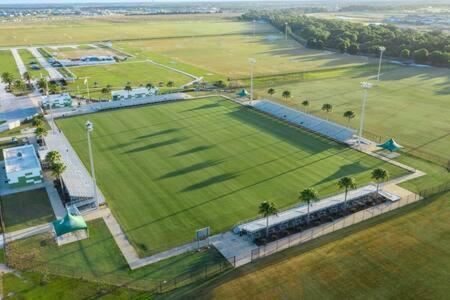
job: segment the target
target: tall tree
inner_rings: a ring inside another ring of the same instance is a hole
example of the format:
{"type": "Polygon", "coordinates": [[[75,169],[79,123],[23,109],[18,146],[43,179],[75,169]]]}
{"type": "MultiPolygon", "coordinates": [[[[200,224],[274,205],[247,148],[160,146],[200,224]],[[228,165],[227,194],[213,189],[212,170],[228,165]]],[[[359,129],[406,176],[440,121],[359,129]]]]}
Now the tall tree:
{"type": "Polygon", "coordinates": [[[61,154],[57,151],[53,150],[48,152],[45,158],[45,162],[51,167],[56,163],[60,162],[61,160],[61,154]]]}
{"type": "Polygon", "coordinates": [[[132,90],[133,90],[130,84],[127,84],[124,89],[128,92],[128,97],[129,97],[132,90]]]}
{"type": "Polygon", "coordinates": [[[318,192],[313,188],[307,188],[300,192],[300,194],[299,199],[307,203],[307,221],[309,224],[310,216],[310,207],[312,202],[318,200],[318,192]]]}
{"type": "Polygon", "coordinates": [[[347,177],[342,177],[338,182],[338,187],[341,189],[345,189],[344,206],[346,210],[347,208],[347,201],[348,191],[351,189],[355,189],[356,187],[356,182],[355,178],[346,176],[347,177]]]}
{"type": "Polygon", "coordinates": [[[269,217],[278,213],[275,203],[271,202],[263,201],[259,206],[259,213],[263,215],[266,219],[266,238],[268,238],[269,230],[269,217]]]}
{"type": "Polygon", "coordinates": [[[48,131],[48,130],[45,126],[41,125],[41,126],[36,127],[35,132],[36,136],[40,139],[41,139],[45,136],[47,135],[48,131]]]}
{"type": "Polygon", "coordinates": [[[349,123],[351,119],[355,118],[356,115],[355,114],[353,111],[346,111],[345,113],[344,111],[343,117],[349,120],[348,121],[349,123]]]}
{"type": "Polygon", "coordinates": [[[286,90],[282,92],[282,96],[286,101],[287,103],[287,99],[291,97],[291,92],[287,90],[286,90]]]}
{"type": "Polygon", "coordinates": [[[66,166],[64,163],[60,162],[55,162],[51,167],[51,171],[53,176],[55,176],[59,181],[62,188],[62,181],[61,176],[64,172],[66,170],[66,166]]]}
{"type": "Polygon", "coordinates": [[[268,94],[272,96],[273,95],[275,94],[275,89],[271,88],[270,87],[267,91],[268,94]]]}
{"type": "Polygon", "coordinates": [[[375,180],[377,183],[377,194],[379,191],[379,187],[381,183],[389,179],[389,175],[388,171],[382,168],[375,168],[371,173],[371,178],[375,180]]]}
{"type": "Polygon", "coordinates": [[[11,89],[11,85],[14,80],[14,78],[12,74],[8,72],[3,72],[1,75],[1,79],[3,83],[8,84],[8,88],[11,89]]]}
{"type": "Polygon", "coordinates": [[[27,81],[28,85],[31,85],[31,80],[32,78],[30,73],[28,72],[24,72],[23,74],[23,78],[27,81]]]}
{"type": "Polygon", "coordinates": [[[302,103],[302,104],[304,107],[305,108],[305,112],[307,112],[307,107],[309,107],[310,103],[308,100],[304,100],[302,103]]]}

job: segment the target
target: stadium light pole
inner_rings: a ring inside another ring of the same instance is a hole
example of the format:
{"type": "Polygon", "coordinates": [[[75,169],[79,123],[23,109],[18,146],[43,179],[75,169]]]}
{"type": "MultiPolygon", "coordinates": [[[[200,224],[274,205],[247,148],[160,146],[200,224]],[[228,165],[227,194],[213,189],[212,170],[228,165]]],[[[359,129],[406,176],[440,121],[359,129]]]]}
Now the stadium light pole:
{"type": "Polygon", "coordinates": [[[362,100],[361,115],[360,120],[359,133],[358,142],[358,146],[362,145],[361,144],[362,139],[364,122],[365,112],[365,108],[367,100],[368,91],[372,86],[372,84],[368,82],[361,82],[361,87],[363,88],[364,92],[362,100]]]}
{"type": "Polygon", "coordinates": [[[86,125],[87,136],[88,140],[88,146],[90,162],[91,169],[91,173],[93,188],[93,194],[96,206],[98,207],[98,200],[97,193],[96,180],[94,166],[93,156],[91,142],[91,133],[93,130],[93,124],[91,121],[87,121],[85,125],[86,125]]]}
{"type": "Polygon", "coordinates": [[[251,79],[250,86],[250,101],[254,101],[253,100],[253,82],[254,64],[256,63],[256,59],[252,58],[249,59],[250,69],[250,81],[251,79]]]}
{"type": "Polygon", "coordinates": [[[378,70],[377,80],[379,83],[380,79],[380,75],[381,69],[382,60],[383,52],[387,49],[383,46],[379,47],[380,52],[380,56],[378,70]]]}
{"type": "Polygon", "coordinates": [[[255,38],[255,31],[256,21],[257,20],[253,19],[253,38],[255,38]]]}
{"type": "Polygon", "coordinates": [[[288,28],[288,24],[286,21],[285,23],[285,40],[287,41],[288,28]]]}
{"type": "Polygon", "coordinates": [[[47,101],[48,101],[51,114],[51,118],[53,126],[52,127],[52,134],[55,134],[55,127],[54,116],[53,111],[52,104],[49,97],[49,91],[48,82],[50,78],[48,77],[45,78],[46,86],[46,93],[47,101]]]}

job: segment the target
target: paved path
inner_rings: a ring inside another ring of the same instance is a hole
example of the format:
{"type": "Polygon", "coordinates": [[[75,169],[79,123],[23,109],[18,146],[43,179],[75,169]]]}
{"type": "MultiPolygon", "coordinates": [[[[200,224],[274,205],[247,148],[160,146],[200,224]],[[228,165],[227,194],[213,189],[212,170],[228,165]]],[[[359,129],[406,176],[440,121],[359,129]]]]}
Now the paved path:
{"type": "Polygon", "coordinates": [[[38,112],[38,105],[31,97],[27,96],[22,96],[16,97],[12,94],[5,91],[6,84],[0,83],[0,120],[8,121],[24,120],[24,119],[32,116],[38,112]]]}
{"type": "Polygon", "coordinates": [[[55,216],[57,219],[65,217],[65,216],[67,212],[66,208],[64,207],[58,192],[51,181],[47,181],[46,183],[45,181],[45,186],[49,199],[50,202],[54,212],[55,216]]]}
{"type": "Polygon", "coordinates": [[[26,72],[27,72],[26,66],[24,65],[23,61],[18,52],[18,49],[16,48],[12,48],[11,51],[15,60],[17,67],[19,71],[20,76],[23,78],[23,74],[26,72]]]}
{"type": "MultiPolygon", "coordinates": [[[[8,243],[9,243],[16,240],[27,238],[32,236],[50,231],[52,227],[51,223],[48,223],[39,225],[31,227],[30,227],[20,230],[8,233],[5,234],[7,244],[8,243]]],[[[4,246],[3,236],[0,236],[0,248],[3,248],[4,246]]]]}
{"type": "Polygon", "coordinates": [[[28,48],[28,49],[38,61],[46,70],[48,73],[51,80],[60,80],[64,79],[64,76],[55,68],[48,62],[46,58],[44,58],[42,54],[38,51],[38,49],[34,47],[33,47],[28,48]]]}

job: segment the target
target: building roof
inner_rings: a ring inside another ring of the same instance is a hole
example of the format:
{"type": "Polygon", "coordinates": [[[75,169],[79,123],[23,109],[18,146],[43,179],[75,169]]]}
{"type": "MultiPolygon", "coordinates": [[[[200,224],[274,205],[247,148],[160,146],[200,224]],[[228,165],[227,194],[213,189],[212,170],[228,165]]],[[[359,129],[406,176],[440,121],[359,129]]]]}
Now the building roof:
{"type": "Polygon", "coordinates": [[[65,99],[69,100],[70,99],[71,101],[71,96],[67,93],[64,93],[60,94],[56,94],[45,96],[42,97],[43,102],[44,102],[48,101],[53,102],[60,99],[65,100],[65,99]]]}
{"type": "Polygon", "coordinates": [[[5,162],[5,167],[6,173],[19,172],[25,170],[40,168],[40,164],[38,159],[33,145],[26,145],[22,146],[3,149],[3,154],[5,162]]]}
{"type": "Polygon", "coordinates": [[[68,213],[64,218],[57,220],[53,221],[52,224],[57,237],[69,233],[80,230],[85,230],[87,229],[87,225],[82,216],[78,216],[68,213]]]}
{"type": "Polygon", "coordinates": [[[145,87],[142,87],[138,88],[134,88],[129,92],[125,90],[120,90],[112,91],[111,94],[113,96],[117,95],[121,96],[125,96],[128,97],[128,95],[132,96],[145,94],[145,95],[149,94],[153,94],[159,90],[155,87],[148,89],[145,87]]]}

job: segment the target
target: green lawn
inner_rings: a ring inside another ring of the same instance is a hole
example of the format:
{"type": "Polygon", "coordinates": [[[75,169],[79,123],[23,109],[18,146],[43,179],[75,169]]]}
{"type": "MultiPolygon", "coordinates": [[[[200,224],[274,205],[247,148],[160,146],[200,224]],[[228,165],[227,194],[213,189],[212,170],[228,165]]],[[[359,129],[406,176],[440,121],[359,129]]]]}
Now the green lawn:
{"type": "Polygon", "coordinates": [[[7,232],[11,232],[29,227],[46,223],[53,221],[55,217],[45,188],[2,196],[1,199],[2,211],[7,232]]]}
{"type": "MultiPolygon", "coordinates": [[[[437,155],[448,158],[450,146],[450,124],[449,120],[450,108],[448,101],[450,95],[449,70],[444,68],[420,68],[391,65],[383,66],[382,81],[370,90],[366,108],[365,129],[370,132],[388,137],[393,137],[401,144],[437,155]]],[[[287,103],[281,96],[283,90],[290,90],[292,95],[288,102],[290,106],[303,110],[301,103],[305,100],[311,101],[308,110],[314,114],[357,128],[359,124],[361,101],[363,93],[360,87],[360,82],[369,80],[376,83],[374,76],[377,71],[376,67],[353,68],[341,69],[326,72],[318,72],[296,76],[280,78],[262,78],[255,80],[256,90],[260,98],[270,98],[283,103],[287,103]],[[356,112],[356,117],[348,123],[347,119],[343,119],[343,113],[348,110],[356,112]],[[333,105],[333,112],[329,113],[324,112],[320,109],[325,102],[333,105]],[[269,87],[273,87],[277,92],[271,98],[266,92],[269,87]]]]}
{"type": "Polygon", "coordinates": [[[69,83],[68,88],[76,95],[78,86],[81,94],[87,93],[86,88],[83,83],[85,77],[89,77],[91,97],[111,98],[110,94],[107,96],[101,94],[100,89],[109,84],[115,89],[123,89],[129,81],[132,87],[137,87],[141,85],[145,86],[149,82],[157,86],[159,82],[167,83],[169,81],[174,81],[175,87],[179,87],[193,80],[192,78],[180,73],[143,61],[133,61],[128,62],[99,66],[76,67],[68,68],[79,78],[75,82],[69,83]],[[96,81],[97,85],[93,85],[96,81]]]}
{"type": "Polygon", "coordinates": [[[18,51],[27,69],[27,70],[33,78],[40,78],[41,74],[45,77],[48,76],[48,72],[41,66],[36,58],[26,49],[19,49],[18,51]],[[41,69],[39,70],[32,70],[30,67],[30,63],[33,62],[37,65],[41,67],[41,69]]]}
{"type": "MultiPolygon", "coordinates": [[[[218,270],[220,264],[224,268],[229,267],[220,254],[214,249],[208,251],[187,253],[132,271],[129,268],[107,227],[102,219],[88,222],[89,238],[81,241],[58,247],[50,233],[37,235],[29,238],[13,242],[8,245],[8,264],[17,269],[85,279],[85,280],[116,285],[124,285],[131,288],[143,289],[149,291],[159,287],[160,282],[165,280],[171,283],[171,279],[186,273],[193,274],[193,278],[202,277],[205,265],[209,266],[209,274],[218,270]]],[[[183,285],[184,281],[178,280],[178,286],[183,285]]],[[[191,283],[189,275],[183,278],[191,283]]]]}
{"type": "Polygon", "coordinates": [[[190,295],[183,295],[184,298],[194,297],[198,299],[296,299],[300,297],[306,299],[446,299],[450,293],[450,286],[448,282],[450,266],[450,222],[450,192],[409,206],[352,227],[344,229],[311,242],[268,257],[246,266],[214,282],[209,286],[203,285],[201,289],[197,289],[190,295]]]}
{"type": "Polygon", "coordinates": [[[11,273],[3,275],[3,295],[14,295],[11,299],[62,299],[67,300],[90,299],[100,299],[104,300],[111,299],[144,299],[149,296],[147,292],[139,291],[102,284],[93,283],[83,280],[65,277],[61,276],[47,275],[31,272],[21,272],[17,274],[11,273]]]}
{"type": "Polygon", "coordinates": [[[374,158],[327,140],[294,128],[222,98],[210,98],[125,109],[57,120],[58,124],[70,141],[87,167],[88,161],[84,124],[89,119],[96,125],[93,139],[98,183],[110,206],[130,240],[142,255],[152,254],[193,240],[195,230],[210,225],[213,233],[230,230],[235,223],[257,216],[258,204],[264,200],[274,201],[281,208],[297,203],[299,190],[313,185],[323,196],[337,192],[337,180],[344,175],[353,175],[360,186],[369,182],[371,170],[376,167],[386,167],[393,178],[406,172],[374,158]]]}
{"type": "Polygon", "coordinates": [[[123,48],[132,53],[142,57],[150,56],[154,53],[162,55],[175,61],[210,71],[210,72],[232,78],[241,77],[249,77],[250,69],[248,58],[255,58],[254,71],[256,75],[277,74],[336,67],[366,64],[373,60],[366,57],[345,55],[327,51],[308,49],[291,39],[285,41],[282,34],[275,32],[258,34],[254,37],[250,34],[219,36],[191,37],[135,41],[118,43],[118,47],[123,48]]]}
{"type": "Polygon", "coordinates": [[[0,74],[4,72],[8,72],[12,74],[15,79],[19,79],[20,77],[19,71],[18,69],[11,51],[7,50],[0,50],[0,74]]]}

